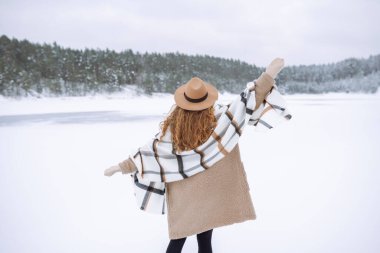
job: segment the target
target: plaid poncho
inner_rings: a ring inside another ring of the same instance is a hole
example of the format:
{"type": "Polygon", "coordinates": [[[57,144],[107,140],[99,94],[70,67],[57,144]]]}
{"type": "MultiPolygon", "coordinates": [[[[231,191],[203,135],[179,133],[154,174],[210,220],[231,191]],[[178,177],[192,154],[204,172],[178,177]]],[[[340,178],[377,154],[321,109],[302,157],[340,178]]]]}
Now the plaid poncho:
{"type": "Polygon", "coordinates": [[[240,95],[229,104],[225,105],[216,103],[214,105],[217,124],[213,132],[206,142],[192,150],[178,152],[174,149],[171,140],[171,130],[167,129],[162,141],[158,141],[162,131],[159,132],[143,146],[138,148],[135,154],[129,157],[136,163],[137,170],[131,175],[134,186],[134,193],[137,204],[141,210],[156,214],[166,214],[165,195],[165,183],[181,180],[206,170],[229,153],[237,144],[246,123],[254,126],[256,131],[265,131],[277,125],[282,121],[290,120],[292,116],[287,108],[286,102],[278,91],[275,83],[258,109],[254,110],[256,103],[254,85],[255,87],[255,81],[247,83],[246,87],[240,94],[240,95]]]}

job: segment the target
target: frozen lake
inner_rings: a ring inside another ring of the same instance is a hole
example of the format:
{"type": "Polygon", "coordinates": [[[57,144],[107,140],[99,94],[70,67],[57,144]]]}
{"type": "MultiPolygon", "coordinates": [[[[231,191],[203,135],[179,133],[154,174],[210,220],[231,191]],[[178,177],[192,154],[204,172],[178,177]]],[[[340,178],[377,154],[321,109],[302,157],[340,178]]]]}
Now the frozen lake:
{"type": "MultiPolygon", "coordinates": [[[[15,100],[0,98],[0,252],[34,252],[38,253],[81,252],[124,252],[143,253],[165,252],[168,242],[166,216],[149,214],[139,210],[136,206],[130,176],[117,174],[110,178],[103,175],[105,169],[127,158],[130,153],[149,139],[159,128],[159,124],[174,102],[170,95],[160,94],[151,99],[146,97],[139,99],[131,97],[51,98],[15,100]]],[[[297,253],[380,252],[380,214],[380,133],[380,95],[352,94],[326,94],[322,95],[285,95],[294,118],[268,133],[255,132],[247,126],[240,142],[242,159],[245,165],[257,219],[215,229],[213,235],[214,252],[236,252],[237,244],[240,252],[281,253],[297,253]],[[260,152],[262,147],[272,148],[278,159],[273,159],[269,153],[260,152]]],[[[197,252],[196,236],[191,236],[186,241],[183,253],[197,252]]],[[[234,94],[226,94],[221,97],[222,102],[231,99],[234,94]]]]}

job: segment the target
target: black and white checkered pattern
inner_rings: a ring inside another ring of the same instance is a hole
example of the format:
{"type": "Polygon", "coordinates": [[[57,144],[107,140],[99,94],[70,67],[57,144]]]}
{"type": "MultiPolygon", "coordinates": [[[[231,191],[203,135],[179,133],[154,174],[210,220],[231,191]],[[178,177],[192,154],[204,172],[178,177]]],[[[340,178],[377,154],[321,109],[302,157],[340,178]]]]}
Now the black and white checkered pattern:
{"type": "Polygon", "coordinates": [[[166,132],[162,142],[158,140],[162,132],[159,132],[143,146],[137,149],[137,152],[131,157],[138,168],[131,176],[134,184],[134,192],[137,204],[141,210],[157,214],[166,214],[165,195],[165,182],[171,182],[184,179],[200,172],[204,171],[227,155],[236,146],[248,119],[248,125],[253,125],[256,131],[266,131],[277,125],[282,121],[286,121],[291,119],[291,115],[287,107],[286,102],[282,96],[278,91],[276,83],[272,88],[259,108],[254,111],[256,103],[254,86],[256,82],[248,82],[246,87],[237,98],[227,105],[214,103],[217,125],[212,134],[207,141],[198,147],[192,150],[179,152],[173,149],[170,128],[166,132]]]}

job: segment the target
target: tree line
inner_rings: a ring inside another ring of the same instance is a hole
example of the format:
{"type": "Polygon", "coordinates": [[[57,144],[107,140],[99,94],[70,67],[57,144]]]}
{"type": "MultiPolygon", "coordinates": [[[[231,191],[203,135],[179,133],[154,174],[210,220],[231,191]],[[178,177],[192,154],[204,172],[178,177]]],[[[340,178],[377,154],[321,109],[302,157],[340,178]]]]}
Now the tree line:
{"type": "MultiPolygon", "coordinates": [[[[129,85],[137,85],[144,93],[161,92],[173,93],[178,86],[186,82],[193,76],[197,76],[215,85],[219,91],[226,91],[235,93],[244,88],[246,83],[259,76],[266,68],[235,59],[229,59],[205,55],[187,55],[179,52],[171,53],[143,53],[135,52],[130,49],[119,52],[113,50],[87,49],[81,50],[61,47],[55,42],[51,44],[32,43],[27,40],[20,40],[2,35],[0,39],[0,95],[14,97],[31,95],[36,96],[40,94],[52,96],[82,96],[103,93],[109,93],[122,91],[129,85]]],[[[320,93],[332,91],[355,92],[375,92],[380,84],[380,55],[372,55],[365,59],[350,58],[336,63],[313,65],[288,66],[283,69],[276,80],[278,87],[285,93],[320,93]]]]}

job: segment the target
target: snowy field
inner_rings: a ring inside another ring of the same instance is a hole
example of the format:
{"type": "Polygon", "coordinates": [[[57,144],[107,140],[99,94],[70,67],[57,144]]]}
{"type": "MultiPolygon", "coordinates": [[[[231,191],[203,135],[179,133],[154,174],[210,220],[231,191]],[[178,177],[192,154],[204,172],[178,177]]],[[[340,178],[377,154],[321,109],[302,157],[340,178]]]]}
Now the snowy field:
{"type": "MultiPolygon", "coordinates": [[[[127,158],[130,152],[146,142],[159,128],[159,124],[174,102],[170,94],[157,94],[153,98],[143,97],[139,99],[122,95],[114,97],[61,98],[26,99],[20,100],[0,98],[0,252],[9,253],[60,253],[87,252],[154,253],[165,252],[169,240],[167,228],[166,216],[149,214],[139,210],[136,205],[129,175],[116,174],[110,178],[103,175],[105,169],[127,158]]],[[[216,253],[243,252],[276,253],[347,253],[356,252],[375,253],[380,252],[380,132],[380,95],[354,94],[326,94],[322,95],[285,95],[293,118],[267,133],[254,132],[248,125],[240,141],[242,158],[246,169],[257,219],[215,229],[213,235],[213,248],[216,253]],[[261,152],[261,148],[271,148],[276,154],[276,159],[271,158],[271,152],[261,152]]],[[[196,236],[190,236],[186,241],[183,253],[197,252],[196,236]]],[[[219,100],[228,102],[235,94],[224,94],[219,100]]]]}

